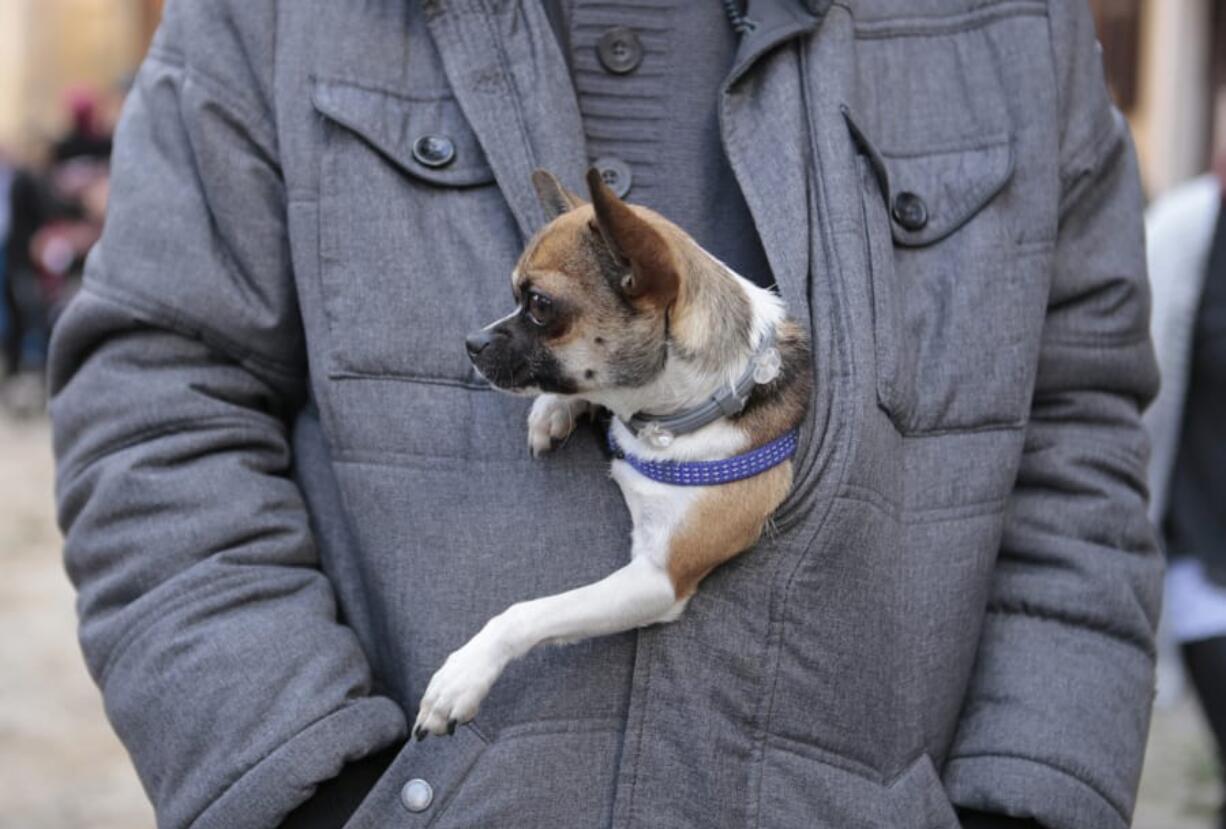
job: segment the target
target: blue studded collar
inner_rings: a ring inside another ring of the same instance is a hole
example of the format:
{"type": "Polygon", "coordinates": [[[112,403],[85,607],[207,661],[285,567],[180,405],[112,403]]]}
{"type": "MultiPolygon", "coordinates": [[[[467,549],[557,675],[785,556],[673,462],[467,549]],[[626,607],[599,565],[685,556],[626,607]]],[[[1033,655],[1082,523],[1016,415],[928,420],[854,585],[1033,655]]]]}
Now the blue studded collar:
{"type": "Polygon", "coordinates": [[[794,429],[764,445],[745,453],[724,459],[708,461],[686,461],[650,460],[628,454],[617,444],[611,426],[607,435],[610,448],[616,458],[624,461],[645,477],[661,483],[683,486],[711,486],[729,483],[756,476],[786,461],[796,453],[798,439],[798,430],[794,429]]]}

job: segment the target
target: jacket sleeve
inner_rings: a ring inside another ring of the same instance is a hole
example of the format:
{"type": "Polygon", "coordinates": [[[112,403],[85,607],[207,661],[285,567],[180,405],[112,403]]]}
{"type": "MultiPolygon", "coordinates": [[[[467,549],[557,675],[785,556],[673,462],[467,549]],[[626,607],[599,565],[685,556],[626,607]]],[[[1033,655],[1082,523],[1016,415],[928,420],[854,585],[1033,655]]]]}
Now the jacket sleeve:
{"type": "Polygon", "coordinates": [[[270,72],[248,56],[273,63],[273,4],[248,0],[173,1],[126,105],[115,148],[110,209],[103,237],[89,258],[83,287],[56,327],[50,368],[58,502],[68,572],[78,591],[79,636],[90,671],[102,690],[107,714],[130,753],[162,827],[271,827],[346,763],[393,743],[407,731],[403,713],[392,700],[371,695],[371,672],[354,634],[339,622],[331,585],[320,570],[303,499],[292,478],[288,425],[306,397],[306,365],[288,252],[286,206],[270,98],[270,72]]]}
{"type": "Polygon", "coordinates": [[[1024,450],[1009,507],[976,664],[943,778],[953,801],[961,807],[1006,815],[1035,817],[1048,829],[1125,829],[1130,822],[1148,727],[1154,683],[1153,637],[1160,601],[1162,564],[1146,514],[1145,476],[1147,449],[1139,414],[1158,386],[1148,327],[1149,299],[1146,277],[1139,180],[1127,127],[1108,99],[1086,0],[1053,0],[1048,6],[1061,117],[1061,200],[1047,315],[1024,450]]]}

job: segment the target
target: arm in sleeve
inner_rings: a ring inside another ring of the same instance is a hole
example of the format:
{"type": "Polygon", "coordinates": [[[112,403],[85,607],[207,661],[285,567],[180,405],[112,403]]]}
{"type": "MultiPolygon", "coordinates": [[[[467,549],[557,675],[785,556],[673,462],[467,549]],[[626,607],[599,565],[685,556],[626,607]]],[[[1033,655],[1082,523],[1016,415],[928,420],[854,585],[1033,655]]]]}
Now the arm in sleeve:
{"type": "Polygon", "coordinates": [[[90,671],[102,690],[107,714],[130,753],[163,827],[271,827],[349,762],[395,742],[408,730],[398,705],[372,694],[370,668],[353,633],[339,622],[331,586],[320,570],[303,499],[290,475],[292,459],[287,425],[306,398],[306,365],[288,250],[285,195],[269,98],[271,70],[252,65],[251,54],[272,62],[273,19],[270,2],[172,2],[125,108],[116,143],[110,209],[103,237],[89,258],[84,285],[56,327],[50,368],[59,514],[68,572],[78,591],[79,635],[90,671]]]}
{"type": "Polygon", "coordinates": [[[1130,822],[1147,733],[1154,683],[1153,637],[1160,601],[1162,563],[1146,513],[1146,441],[1140,422],[1141,409],[1156,392],[1157,374],[1148,331],[1149,298],[1146,277],[1139,180],[1126,125],[1108,101],[1089,11],[1084,1],[1052,0],[1050,25],[1062,117],[1061,154],[1062,196],[1047,315],[1024,451],[1010,504],[976,665],[943,777],[952,799],[959,807],[1038,820],[1047,829],[1126,829],[1130,822]]]}

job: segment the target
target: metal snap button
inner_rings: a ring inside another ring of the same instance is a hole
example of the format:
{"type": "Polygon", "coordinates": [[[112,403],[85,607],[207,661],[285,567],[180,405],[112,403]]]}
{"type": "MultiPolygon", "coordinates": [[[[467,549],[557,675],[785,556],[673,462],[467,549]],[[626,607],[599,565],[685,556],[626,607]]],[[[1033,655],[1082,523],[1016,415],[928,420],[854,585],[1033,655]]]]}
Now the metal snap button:
{"type": "Polygon", "coordinates": [[[632,174],[629,165],[620,159],[609,157],[596,159],[594,166],[599,172],[605,184],[620,198],[624,198],[630,190],[632,185],[632,174]]]}
{"type": "Polygon", "coordinates": [[[640,65],[643,55],[643,49],[640,39],[634,31],[628,27],[618,26],[606,31],[597,42],[597,54],[600,62],[607,71],[614,74],[626,74],[633,71],[640,65]]]}
{"type": "Polygon", "coordinates": [[[400,794],[401,802],[408,811],[416,813],[424,811],[431,805],[434,794],[431,786],[426,780],[415,778],[408,781],[402,788],[400,794]]]}
{"type": "Polygon", "coordinates": [[[905,191],[898,194],[895,198],[892,209],[892,216],[903,228],[909,231],[918,231],[924,228],[928,222],[929,217],[926,205],[922,198],[914,193],[905,191]]]}
{"type": "Polygon", "coordinates": [[[413,144],[412,151],[414,158],[423,165],[432,168],[439,168],[447,166],[454,160],[456,153],[454,142],[446,136],[430,134],[419,137],[413,144]]]}

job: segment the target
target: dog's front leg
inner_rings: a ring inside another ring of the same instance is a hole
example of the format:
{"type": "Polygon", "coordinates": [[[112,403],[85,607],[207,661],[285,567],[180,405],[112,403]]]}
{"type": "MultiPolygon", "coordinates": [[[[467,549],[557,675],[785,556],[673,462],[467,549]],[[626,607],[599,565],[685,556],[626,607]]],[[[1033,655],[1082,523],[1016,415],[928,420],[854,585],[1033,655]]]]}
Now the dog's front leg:
{"type": "Polygon", "coordinates": [[[534,400],[528,416],[528,441],[531,452],[538,457],[552,448],[556,442],[565,440],[573,431],[579,418],[593,410],[593,405],[581,399],[546,393],[539,396],[534,400]]]}
{"type": "Polygon", "coordinates": [[[509,662],[542,643],[565,643],[675,619],[683,611],[686,600],[678,600],[668,573],[645,557],[637,557],[624,567],[597,582],[556,595],[516,604],[492,619],[467,644],[451,654],[429,682],[413,731],[419,739],[428,733],[441,734],[453,729],[456,723],[471,720],[493,684],[509,662]]]}

